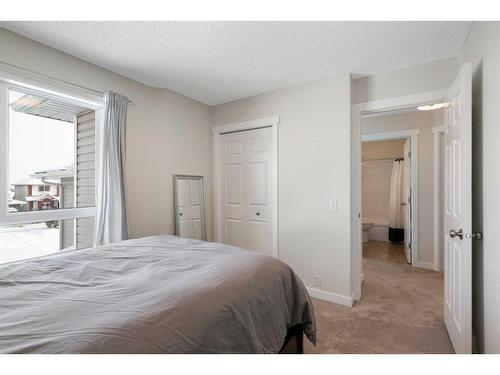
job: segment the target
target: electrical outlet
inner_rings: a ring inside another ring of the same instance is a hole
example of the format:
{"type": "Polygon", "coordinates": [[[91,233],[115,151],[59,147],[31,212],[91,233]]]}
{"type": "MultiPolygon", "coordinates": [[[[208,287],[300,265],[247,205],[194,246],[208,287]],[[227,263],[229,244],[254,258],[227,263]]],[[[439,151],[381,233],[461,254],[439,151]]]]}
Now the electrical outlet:
{"type": "Polygon", "coordinates": [[[317,287],[321,287],[321,276],[319,275],[314,275],[315,285],[317,287]]]}

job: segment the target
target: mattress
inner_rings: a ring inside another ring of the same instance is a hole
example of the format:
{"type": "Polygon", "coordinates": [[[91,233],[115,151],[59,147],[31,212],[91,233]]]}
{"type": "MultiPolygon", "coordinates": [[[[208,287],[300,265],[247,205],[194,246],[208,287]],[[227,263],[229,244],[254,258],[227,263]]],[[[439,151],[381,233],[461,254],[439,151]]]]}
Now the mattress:
{"type": "Polygon", "coordinates": [[[315,343],[316,331],[313,305],[302,282],[288,265],[274,258],[223,244],[179,238],[175,236],[164,235],[135,239],[100,247],[62,252],[39,258],[0,265],[0,353],[278,353],[290,328],[301,324],[308,339],[315,343]]]}

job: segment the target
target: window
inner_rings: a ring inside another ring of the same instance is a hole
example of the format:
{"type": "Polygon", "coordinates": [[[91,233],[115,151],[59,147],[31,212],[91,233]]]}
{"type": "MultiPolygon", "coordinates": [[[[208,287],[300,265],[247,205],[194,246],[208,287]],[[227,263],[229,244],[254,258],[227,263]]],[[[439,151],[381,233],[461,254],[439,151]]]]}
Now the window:
{"type": "Polygon", "coordinates": [[[66,249],[94,246],[94,235],[96,160],[96,119],[99,124],[100,105],[78,98],[25,88],[0,82],[0,178],[0,263],[40,256],[66,249]]]}
{"type": "Polygon", "coordinates": [[[4,225],[0,226],[0,264],[3,263],[42,256],[57,252],[61,250],[69,250],[77,248],[84,248],[93,246],[93,240],[85,235],[85,230],[89,231],[93,231],[94,218],[89,217],[87,218],[60,220],[53,220],[42,222],[15,224],[17,225],[4,225]],[[76,242],[75,239],[75,225],[80,229],[76,233],[76,242]]]}

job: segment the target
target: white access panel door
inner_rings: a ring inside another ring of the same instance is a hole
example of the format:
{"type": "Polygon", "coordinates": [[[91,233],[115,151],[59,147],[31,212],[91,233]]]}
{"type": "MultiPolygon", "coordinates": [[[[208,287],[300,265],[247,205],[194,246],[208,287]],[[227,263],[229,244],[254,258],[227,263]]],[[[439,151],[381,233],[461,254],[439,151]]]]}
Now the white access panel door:
{"type": "Polygon", "coordinates": [[[449,97],[449,106],[445,112],[445,131],[444,138],[445,156],[444,217],[445,243],[444,266],[444,319],[452,343],[456,353],[471,353],[472,339],[471,307],[472,303],[471,288],[472,259],[471,252],[472,247],[470,235],[472,223],[471,214],[471,71],[470,64],[465,64],[450,90],[449,97]]]}
{"type": "Polygon", "coordinates": [[[201,203],[202,191],[201,180],[197,179],[179,179],[177,192],[178,196],[178,208],[180,237],[202,240],[202,208],[201,203]]]}
{"type": "Polygon", "coordinates": [[[410,140],[406,139],[404,146],[403,178],[403,193],[402,197],[404,208],[404,250],[406,259],[409,264],[413,263],[412,262],[412,236],[411,213],[412,208],[411,205],[411,163],[410,140]]]}
{"type": "Polygon", "coordinates": [[[225,134],[221,135],[220,149],[221,161],[221,177],[222,197],[221,201],[222,229],[222,242],[271,255],[272,251],[272,215],[273,211],[272,192],[272,128],[267,128],[225,134]]]}

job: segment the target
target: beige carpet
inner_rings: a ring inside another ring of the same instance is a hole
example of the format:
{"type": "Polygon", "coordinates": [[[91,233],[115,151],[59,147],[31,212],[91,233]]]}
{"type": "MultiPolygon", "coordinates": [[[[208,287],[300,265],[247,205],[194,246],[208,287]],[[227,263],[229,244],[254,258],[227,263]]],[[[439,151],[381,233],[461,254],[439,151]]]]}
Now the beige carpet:
{"type": "Polygon", "coordinates": [[[443,274],[436,272],[412,267],[405,262],[402,246],[383,242],[371,241],[363,248],[363,270],[365,278],[362,289],[362,300],[350,308],[314,299],[318,330],[316,348],[307,340],[305,340],[305,353],[454,353],[443,320],[443,274]]]}

